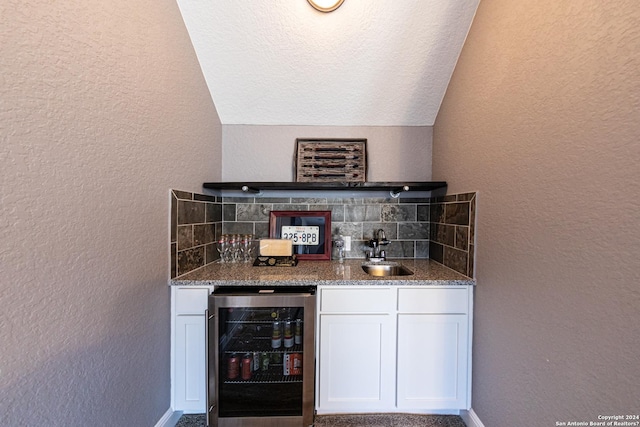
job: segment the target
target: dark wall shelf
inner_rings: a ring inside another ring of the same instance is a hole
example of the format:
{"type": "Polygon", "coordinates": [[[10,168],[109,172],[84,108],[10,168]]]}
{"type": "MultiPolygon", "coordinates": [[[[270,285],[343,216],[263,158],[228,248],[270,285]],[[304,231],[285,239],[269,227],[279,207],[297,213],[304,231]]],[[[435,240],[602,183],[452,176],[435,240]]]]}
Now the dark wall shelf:
{"type": "Polygon", "coordinates": [[[338,190],[359,191],[389,191],[396,194],[405,191],[429,191],[446,188],[448,184],[444,181],[430,181],[426,182],[362,182],[328,183],[320,182],[316,183],[304,182],[210,182],[202,184],[204,188],[215,190],[228,190],[241,191],[249,193],[257,193],[263,190],[299,190],[308,191],[315,190],[334,191],[338,190]]]}

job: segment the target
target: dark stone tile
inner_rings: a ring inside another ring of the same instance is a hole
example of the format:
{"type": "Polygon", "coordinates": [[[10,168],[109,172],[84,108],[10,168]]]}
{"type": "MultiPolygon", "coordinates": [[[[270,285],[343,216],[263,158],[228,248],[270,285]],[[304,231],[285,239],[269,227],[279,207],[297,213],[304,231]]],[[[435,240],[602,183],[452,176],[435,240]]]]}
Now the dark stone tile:
{"type": "Polygon", "coordinates": [[[430,222],[441,223],[445,223],[444,206],[444,204],[439,203],[435,203],[430,205],[430,222]]]}
{"type": "Polygon", "coordinates": [[[396,223],[386,222],[384,223],[362,223],[362,230],[363,234],[362,236],[363,240],[368,240],[372,239],[379,229],[383,230],[388,240],[398,240],[398,230],[397,232],[398,224],[396,223]]]}
{"type": "Polygon", "coordinates": [[[181,225],[185,224],[204,223],[205,221],[205,203],[199,202],[188,201],[184,201],[180,200],[178,203],[178,224],[181,225]]]}
{"type": "Polygon", "coordinates": [[[200,225],[193,225],[193,245],[196,246],[205,244],[209,244],[214,242],[215,234],[215,224],[204,224],[200,225]]]}
{"type": "Polygon", "coordinates": [[[361,204],[398,204],[398,200],[397,198],[385,197],[367,197],[359,199],[361,204]]]}
{"type": "Polygon", "coordinates": [[[283,204],[292,203],[292,199],[287,197],[258,197],[260,198],[256,198],[255,202],[257,203],[268,204],[283,204]]]}
{"type": "Polygon", "coordinates": [[[310,205],[308,210],[315,211],[331,211],[331,219],[332,223],[335,222],[345,222],[345,209],[343,205],[330,205],[324,204],[326,205],[310,205]]]}
{"type": "Polygon", "coordinates": [[[469,240],[472,244],[473,243],[475,242],[476,228],[476,198],[475,198],[470,202],[470,206],[469,223],[470,221],[469,240]]]}
{"type": "Polygon", "coordinates": [[[469,248],[468,257],[467,276],[473,278],[475,274],[475,258],[474,245],[470,245],[469,248]]]}
{"type": "Polygon", "coordinates": [[[390,243],[385,247],[384,245],[381,250],[385,250],[387,258],[415,258],[415,246],[414,241],[405,241],[395,240],[390,243]]]}
{"type": "Polygon", "coordinates": [[[223,232],[226,234],[254,234],[254,222],[225,222],[223,225],[223,232]]]}
{"type": "Polygon", "coordinates": [[[269,236],[269,225],[268,223],[260,222],[256,222],[254,225],[254,232],[255,238],[268,238],[269,236]]]}
{"type": "Polygon", "coordinates": [[[216,248],[216,247],[215,243],[213,243],[205,246],[205,263],[208,264],[212,262],[214,262],[219,259],[219,254],[216,248]]]}
{"type": "Polygon", "coordinates": [[[207,203],[206,206],[205,222],[209,223],[216,222],[222,222],[222,205],[219,203],[207,203]]]}
{"type": "Polygon", "coordinates": [[[467,275],[467,268],[468,256],[467,252],[459,250],[449,247],[444,247],[444,260],[443,264],[448,267],[462,274],[467,275]]]}
{"type": "Polygon", "coordinates": [[[398,199],[401,204],[405,203],[414,204],[425,204],[429,203],[430,198],[419,197],[421,198],[409,197],[404,198],[402,197],[398,199]]]}
{"type": "Polygon", "coordinates": [[[365,221],[370,222],[372,221],[379,222],[381,221],[381,205],[346,205],[344,211],[345,209],[345,222],[363,222],[365,221]]]}
{"type": "Polygon", "coordinates": [[[269,221],[269,214],[272,209],[272,204],[236,204],[236,221],[269,221]]]}
{"type": "Polygon", "coordinates": [[[223,203],[253,203],[254,201],[254,197],[250,194],[246,196],[236,197],[223,197],[223,203]]]}
{"type": "Polygon", "coordinates": [[[381,218],[383,222],[397,222],[412,221],[416,221],[417,217],[417,209],[416,205],[390,205],[386,204],[382,205],[381,218]]]}
{"type": "Polygon", "coordinates": [[[274,204],[273,206],[273,210],[276,211],[305,211],[309,210],[308,205],[304,204],[274,204]]]}
{"type": "Polygon", "coordinates": [[[359,258],[364,259],[366,256],[366,254],[370,248],[368,246],[368,241],[360,240],[352,240],[352,244],[351,251],[346,251],[346,258],[359,258]]]}
{"type": "Polygon", "coordinates": [[[171,217],[170,234],[170,242],[174,244],[177,240],[177,216],[178,202],[177,198],[173,192],[171,195],[171,200],[170,213],[171,217]]]}
{"type": "Polygon", "coordinates": [[[465,250],[465,252],[468,248],[469,243],[468,239],[469,235],[469,228],[465,226],[455,226],[455,242],[454,246],[458,249],[465,250]]]}
{"type": "MultiPolygon", "coordinates": [[[[309,205],[318,204],[324,204],[324,205],[328,204],[327,199],[328,198],[313,198],[309,197],[311,198],[291,198],[290,203],[295,204],[311,204],[309,205]]],[[[310,207],[311,211],[316,209],[310,207]]],[[[279,202],[282,203],[288,203],[286,202],[279,202]]]]}
{"type": "Polygon", "coordinates": [[[189,192],[182,191],[176,190],[172,190],[173,194],[175,195],[177,199],[184,200],[192,200],[193,196],[193,194],[189,192]]]}
{"type": "Polygon", "coordinates": [[[468,201],[472,200],[475,196],[476,193],[474,192],[470,193],[465,193],[457,194],[457,201],[468,201]]]}
{"type": "Polygon", "coordinates": [[[423,239],[427,240],[429,237],[429,222],[407,222],[405,223],[398,223],[398,239],[409,240],[418,240],[423,239]]]}
{"type": "Polygon", "coordinates": [[[215,196],[200,194],[195,193],[193,196],[193,200],[211,202],[216,202],[216,198],[215,196]]]}
{"type": "Polygon", "coordinates": [[[347,236],[351,236],[353,244],[354,240],[363,240],[363,227],[362,223],[355,222],[341,222],[339,223],[332,223],[332,236],[343,235],[347,236]]]}
{"type": "Polygon", "coordinates": [[[204,251],[204,246],[193,248],[178,252],[178,275],[181,275],[200,267],[204,265],[205,254],[204,251]]]}
{"type": "Polygon", "coordinates": [[[177,245],[176,243],[172,243],[170,248],[171,252],[170,261],[171,262],[170,269],[171,279],[175,278],[177,275],[177,245]]]}
{"type": "Polygon", "coordinates": [[[360,204],[364,204],[363,201],[365,199],[347,198],[331,198],[327,199],[327,204],[338,204],[343,205],[360,204]]]}
{"type": "Polygon", "coordinates": [[[462,202],[460,203],[450,203],[445,205],[445,222],[448,224],[469,225],[469,211],[470,211],[468,202],[462,202]]]}
{"type": "Polygon", "coordinates": [[[188,249],[194,246],[193,241],[193,225],[185,225],[183,226],[178,226],[177,235],[178,233],[177,242],[177,246],[178,250],[183,250],[188,249]]]}
{"type": "Polygon", "coordinates": [[[416,249],[415,256],[417,258],[424,259],[428,259],[429,257],[429,241],[416,241],[415,244],[416,249]]]}
{"type": "Polygon", "coordinates": [[[417,221],[425,222],[429,222],[430,220],[430,205],[424,205],[421,204],[417,205],[417,221]]]}
{"type": "Polygon", "coordinates": [[[430,236],[433,241],[450,246],[454,246],[455,242],[455,227],[453,226],[442,224],[433,224],[432,222],[431,226],[434,231],[430,236]]]}
{"type": "Polygon", "coordinates": [[[230,203],[226,203],[222,205],[222,214],[223,220],[224,222],[229,221],[231,222],[236,221],[236,204],[230,203]]]}
{"type": "Polygon", "coordinates": [[[430,240],[429,249],[429,258],[433,260],[442,264],[444,264],[443,261],[444,261],[443,256],[443,247],[441,244],[431,241],[430,240]]]}
{"type": "Polygon", "coordinates": [[[429,241],[430,240],[436,241],[440,226],[441,226],[441,224],[435,223],[430,223],[429,241]]]}

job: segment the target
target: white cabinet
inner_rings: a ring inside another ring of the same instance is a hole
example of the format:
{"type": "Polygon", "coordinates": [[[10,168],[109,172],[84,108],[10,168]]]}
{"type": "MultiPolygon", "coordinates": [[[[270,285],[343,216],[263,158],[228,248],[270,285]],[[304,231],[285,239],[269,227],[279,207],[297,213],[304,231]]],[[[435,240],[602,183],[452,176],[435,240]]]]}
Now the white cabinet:
{"type": "Polygon", "coordinates": [[[189,413],[205,413],[206,401],[205,320],[205,312],[208,301],[208,296],[212,291],[212,287],[172,287],[173,333],[172,376],[173,409],[189,413]]]}
{"type": "Polygon", "coordinates": [[[330,287],[320,286],[319,291],[319,318],[316,405],[318,413],[353,412],[428,412],[454,411],[470,408],[470,323],[472,288],[467,286],[451,287],[330,287]]]}
{"type": "Polygon", "coordinates": [[[447,289],[437,288],[398,288],[398,307],[397,346],[398,367],[397,374],[397,406],[401,409],[437,410],[442,409],[467,409],[468,403],[469,319],[468,315],[470,302],[468,289],[460,287],[447,289]]]}
{"type": "Polygon", "coordinates": [[[392,408],[394,400],[393,390],[395,358],[393,339],[393,317],[388,313],[393,306],[393,293],[391,288],[356,289],[346,288],[321,289],[319,324],[319,359],[322,363],[317,376],[317,396],[318,406],[324,411],[373,411],[382,408],[392,408]]]}

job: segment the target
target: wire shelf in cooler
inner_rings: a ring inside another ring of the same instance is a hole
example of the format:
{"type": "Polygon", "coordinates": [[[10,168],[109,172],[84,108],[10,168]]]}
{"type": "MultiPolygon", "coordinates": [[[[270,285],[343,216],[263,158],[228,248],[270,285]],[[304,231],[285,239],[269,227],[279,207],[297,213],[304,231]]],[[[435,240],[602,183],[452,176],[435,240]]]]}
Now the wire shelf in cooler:
{"type": "Polygon", "coordinates": [[[239,378],[231,380],[227,379],[223,380],[225,384],[266,384],[273,383],[271,384],[290,383],[298,383],[302,382],[302,375],[290,375],[286,376],[281,374],[263,373],[254,373],[250,379],[244,380],[239,378]]]}
{"type": "Polygon", "coordinates": [[[295,344],[291,347],[284,347],[284,345],[275,349],[271,347],[271,338],[257,337],[253,337],[252,341],[246,342],[239,340],[233,341],[222,351],[227,354],[232,353],[236,353],[240,356],[246,353],[252,353],[256,352],[265,353],[281,353],[292,352],[303,353],[303,344],[295,344]]]}

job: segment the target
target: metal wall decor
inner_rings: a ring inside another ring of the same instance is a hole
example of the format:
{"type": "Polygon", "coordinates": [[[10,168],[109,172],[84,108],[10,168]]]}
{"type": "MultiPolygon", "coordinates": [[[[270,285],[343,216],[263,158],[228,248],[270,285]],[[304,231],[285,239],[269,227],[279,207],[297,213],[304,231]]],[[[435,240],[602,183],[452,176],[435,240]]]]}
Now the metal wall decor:
{"type": "Polygon", "coordinates": [[[308,0],[309,4],[318,11],[327,13],[336,10],[342,4],[344,0],[308,0]]]}
{"type": "Polygon", "coordinates": [[[366,182],[367,165],[366,146],[366,139],[302,139],[298,138],[296,142],[295,182],[366,182]]]}

